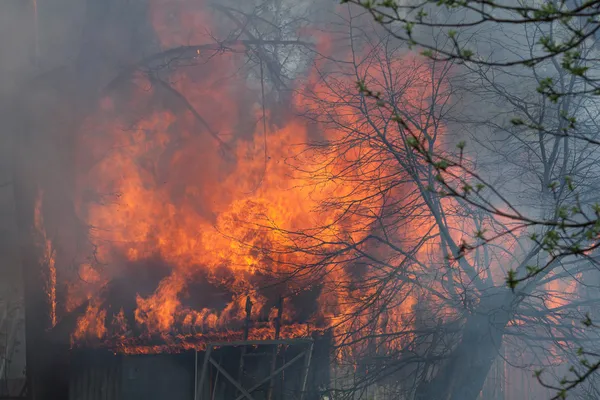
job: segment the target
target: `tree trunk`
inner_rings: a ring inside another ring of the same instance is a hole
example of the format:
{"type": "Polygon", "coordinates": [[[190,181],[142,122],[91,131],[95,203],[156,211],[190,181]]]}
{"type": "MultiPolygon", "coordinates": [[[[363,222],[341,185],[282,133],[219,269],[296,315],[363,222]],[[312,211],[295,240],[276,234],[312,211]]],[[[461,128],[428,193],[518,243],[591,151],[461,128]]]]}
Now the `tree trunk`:
{"type": "Polygon", "coordinates": [[[510,318],[509,305],[513,294],[507,294],[503,296],[491,296],[483,300],[481,304],[468,316],[462,332],[462,338],[448,360],[431,381],[422,383],[417,390],[417,400],[476,400],[482,389],[491,367],[496,359],[501,346],[504,329],[510,318]]]}

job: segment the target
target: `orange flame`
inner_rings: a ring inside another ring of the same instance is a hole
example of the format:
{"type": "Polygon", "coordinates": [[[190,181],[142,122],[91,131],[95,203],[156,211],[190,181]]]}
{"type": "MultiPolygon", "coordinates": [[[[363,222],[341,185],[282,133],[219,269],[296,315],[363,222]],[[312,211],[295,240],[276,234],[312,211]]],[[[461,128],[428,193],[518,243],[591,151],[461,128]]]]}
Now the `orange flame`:
{"type": "MultiPolygon", "coordinates": [[[[87,298],[90,302],[84,315],[79,318],[73,342],[106,339],[122,352],[158,351],[156,346],[143,344],[152,337],[159,337],[169,346],[192,347],[210,337],[239,337],[246,315],[246,296],[251,297],[252,338],[273,337],[274,306],[277,295],[310,299],[303,304],[285,301],[281,336],[306,336],[313,332],[331,328],[338,337],[369,328],[375,335],[406,330],[412,323],[412,311],[421,296],[408,286],[384,289],[394,293],[390,308],[378,315],[374,324],[364,304],[379,295],[376,285],[398,270],[366,267],[358,280],[345,266],[354,255],[334,257],[324,264],[322,255],[335,253],[351,244],[359,245],[371,232],[385,200],[379,180],[394,169],[394,160],[371,143],[372,127],[365,132],[365,144],[315,148],[306,144],[313,139],[343,142],[348,131],[362,132],[366,125],[365,116],[355,109],[356,89],[353,75],[333,74],[324,79],[317,72],[301,83],[292,103],[298,111],[317,111],[322,118],[316,125],[290,114],[284,123],[276,123],[255,99],[262,97],[243,81],[235,81],[236,73],[246,60],[231,52],[212,57],[197,54],[195,68],[174,71],[164,81],[183,96],[199,115],[194,115],[162,84],[139,73],[126,92],[102,99],[99,112],[89,118],[81,133],[77,203],[78,216],[90,226],[89,236],[94,252],[93,260],[80,266],[81,279],[69,284],[70,310],[87,298]],[[111,306],[101,289],[116,282],[133,294],[133,311],[111,306]],[[216,134],[232,152],[223,158],[223,146],[213,139],[216,134]],[[333,115],[344,129],[326,119],[333,115]],[[257,121],[267,119],[267,132],[257,121]],[[130,331],[139,329],[141,336],[130,331]]],[[[153,1],[152,22],[163,46],[205,42],[212,19],[185,1],[153,1]]],[[[421,108],[432,101],[426,95],[433,83],[430,69],[417,59],[403,55],[390,64],[392,70],[411,64],[416,66],[410,79],[399,76],[394,84],[405,87],[398,105],[418,115],[416,122],[427,125],[421,108]]],[[[416,242],[434,228],[430,214],[415,218],[409,228],[397,234],[407,242],[416,242]]],[[[373,66],[359,71],[373,90],[378,90],[387,71],[373,66]]],[[[334,48],[325,34],[318,43],[321,51],[334,48]]],[[[407,338],[386,341],[385,346],[401,348],[407,338]]],[[[415,256],[425,263],[431,252],[424,248],[415,256]]],[[[370,122],[379,128],[390,122],[382,117],[370,122]]],[[[390,138],[394,147],[402,144],[397,131],[390,138]]],[[[403,256],[394,258],[389,264],[402,265],[403,256]]],[[[438,134],[423,128],[422,134],[438,134]]]]}
{"type": "Polygon", "coordinates": [[[55,253],[52,242],[48,237],[45,229],[42,212],[43,197],[43,193],[40,189],[36,201],[34,213],[34,225],[36,230],[43,240],[42,258],[39,263],[48,267],[46,282],[46,293],[48,298],[48,302],[50,306],[50,315],[51,327],[55,326],[57,322],[57,309],[56,296],[57,274],[55,262],[55,253]]]}

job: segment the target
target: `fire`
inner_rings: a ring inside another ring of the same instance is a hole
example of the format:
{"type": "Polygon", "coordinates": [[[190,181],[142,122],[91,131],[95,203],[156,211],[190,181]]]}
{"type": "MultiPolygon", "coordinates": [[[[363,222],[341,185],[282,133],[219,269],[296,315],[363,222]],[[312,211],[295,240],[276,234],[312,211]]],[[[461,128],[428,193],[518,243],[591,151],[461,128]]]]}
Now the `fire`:
{"type": "MultiPolygon", "coordinates": [[[[102,345],[122,354],[142,354],[205,349],[208,342],[273,339],[279,313],[283,313],[279,337],[293,339],[331,331],[341,358],[355,359],[364,354],[409,354],[422,309],[433,323],[460,319],[465,311],[447,287],[472,281],[465,272],[448,264],[440,227],[415,180],[407,177],[394,156],[407,157],[406,133],[394,126],[391,115],[357,93],[356,76],[375,92],[397,89],[397,104],[418,136],[434,141],[437,150],[443,150],[444,125],[431,119],[431,108],[449,98],[443,81],[422,59],[402,52],[387,59],[374,48],[363,51],[375,59],[349,71],[324,57],[306,80],[298,79],[288,115],[271,115],[256,81],[258,73],[238,74],[247,61],[238,47],[222,52],[198,52],[185,68],[146,73],[139,70],[124,89],[101,98],[97,112],[86,120],[79,137],[75,207],[79,218],[88,228],[88,256],[78,257],[77,276],[65,284],[67,313],[84,306],[71,337],[73,345],[102,345]],[[279,297],[285,297],[283,310],[276,308],[279,297]],[[374,236],[390,242],[372,245],[374,236]],[[310,122],[297,113],[315,117],[310,122]],[[401,226],[391,227],[397,217],[401,226]],[[321,146],[307,145],[316,140],[321,146]]],[[[150,17],[160,42],[166,48],[206,43],[213,19],[204,13],[203,1],[154,0],[150,17]]],[[[48,292],[53,327],[57,322],[55,250],[44,229],[40,194],[34,224],[44,241],[43,263],[48,266],[48,292]]],[[[457,214],[458,204],[446,198],[439,209],[455,243],[473,236],[477,225],[457,214]]],[[[496,288],[504,284],[503,255],[494,256],[474,273],[496,288]]],[[[334,48],[331,38],[321,32],[317,52],[328,55],[334,48]]],[[[548,284],[553,290],[575,292],[573,284],[566,288],[556,281],[548,284]]],[[[553,296],[548,301],[549,307],[560,307],[566,300],[553,296]]],[[[482,229],[494,230],[493,221],[479,221],[482,229]]],[[[470,265],[478,265],[476,252],[466,255],[470,265]]],[[[516,247],[508,238],[502,245],[508,249],[516,247]]]]}
{"type": "MultiPolygon", "coordinates": [[[[307,231],[316,226],[328,227],[317,234],[322,241],[343,237],[359,240],[366,231],[366,223],[355,217],[345,218],[340,210],[321,211],[317,208],[327,198],[349,195],[350,188],[324,184],[313,185],[305,180],[302,173],[286,163],[295,142],[301,143],[307,140],[306,126],[297,121],[269,133],[267,138],[272,156],[265,168],[258,142],[263,142],[262,133],[258,132],[253,140],[238,144],[236,154],[239,164],[221,183],[196,181],[196,177],[213,172],[204,172],[202,167],[186,175],[182,170],[180,182],[164,183],[140,168],[138,160],[153,154],[162,155],[171,143],[171,138],[165,133],[176,120],[173,114],[160,114],[140,124],[131,134],[116,130],[117,148],[122,148],[98,163],[89,182],[110,182],[111,191],[120,193],[116,201],[89,205],[87,209],[88,222],[95,228],[93,239],[102,264],[113,264],[115,251],[132,263],[158,257],[172,268],[170,274],[161,280],[152,296],[136,296],[135,321],[152,333],[168,333],[178,320],[210,328],[227,326],[232,322],[244,319],[244,298],[251,293],[255,317],[268,316],[271,306],[258,291],[265,277],[282,279],[295,272],[301,264],[315,262],[305,255],[290,252],[289,236],[283,231],[307,231]],[[179,297],[186,293],[189,280],[200,279],[214,286],[225,285],[233,293],[230,301],[221,311],[202,309],[198,311],[184,307],[179,297]],[[174,203],[171,189],[183,184],[183,197],[174,203]],[[258,186],[256,176],[265,174],[258,186]]],[[[170,165],[189,159],[198,148],[190,147],[175,152],[170,165]]],[[[311,284],[311,277],[299,277],[288,285],[290,290],[299,290],[303,284],[311,284]]],[[[193,138],[190,145],[207,146],[206,140],[193,138]]]]}
{"type": "Polygon", "coordinates": [[[39,264],[47,266],[46,289],[46,293],[48,297],[48,302],[50,306],[50,319],[51,327],[55,326],[57,322],[57,306],[56,295],[57,275],[55,253],[51,239],[48,236],[44,227],[44,223],[42,211],[43,197],[43,192],[39,190],[34,212],[34,225],[37,232],[41,236],[42,258],[39,264]]]}
{"type": "MultiPolygon", "coordinates": [[[[389,249],[380,251],[389,266],[366,265],[359,275],[347,266],[357,259],[390,197],[409,205],[414,199],[402,197],[415,190],[409,183],[395,184],[397,162],[378,146],[382,145],[374,130],[389,124],[389,115],[369,122],[355,105],[358,96],[353,74],[330,74],[325,80],[316,71],[306,80],[299,79],[289,115],[275,117],[261,107],[261,91],[236,74],[247,60],[235,52],[196,55],[193,67],[150,75],[138,72],[129,86],[100,100],[98,112],[88,118],[79,136],[76,206],[78,217],[89,227],[90,255],[79,267],[78,276],[67,284],[67,311],[88,303],[73,335],[73,343],[106,341],[111,347],[125,352],[158,351],[152,341],[159,340],[159,346],[197,347],[211,338],[238,338],[248,315],[253,322],[250,338],[272,338],[278,297],[285,297],[281,337],[305,336],[331,328],[336,336],[351,342],[365,328],[377,336],[393,332],[397,338],[383,345],[401,349],[411,335],[400,335],[414,324],[412,311],[425,294],[407,283],[381,284],[401,274],[412,280],[421,267],[414,260],[426,264],[439,245],[427,240],[412,257],[393,255],[389,249]],[[317,125],[295,114],[318,111],[317,125]],[[345,141],[350,132],[364,132],[364,142],[345,141]],[[313,147],[306,144],[315,140],[342,145],[313,147]],[[183,105],[172,89],[184,97],[190,105],[183,105]],[[384,306],[388,306],[373,319],[373,310],[384,306]],[[251,299],[251,310],[246,309],[246,298],[251,299]]],[[[166,47],[205,42],[211,19],[185,1],[154,1],[150,16],[161,43],[166,47]]],[[[403,53],[390,66],[391,70],[415,66],[409,78],[399,73],[394,84],[405,88],[397,105],[417,116],[415,125],[428,126],[422,107],[428,108],[435,77],[423,61],[403,53]]],[[[428,235],[439,235],[429,212],[415,213],[410,226],[396,234],[409,248],[428,235]]],[[[366,66],[358,72],[374,90],[379,90],[387,69],[366,66]]],[[[389,135],[392,148],[406,151],[401,134],[396,130],[389,135]]],[[[321,52],[334,48],[325,34],[317,46],[321,52]]],[[[444,134],[443,126],[439,131],[418,128],[423,135],[444,134]]],[[[332,67],[318,61],[318,68],[332,67]]]]}
{"type": "Polygon", "coordinates": [[[78,319],[76,330],[73,335],[72,340],[80,340],[91,336],[97,339],[102,339],[105,337],[107,330],[105,324],[106,314],[106,310],[100,308],[98,304],[91,303],[87,308],[84,316],[78,319]]]}
{"type": "MultiPolygon", "coordinates": [[[[222,331],[214,333],[206,334],[184,335],[168,336],[161,338],[161,342],[156,344],[149,343],[139,338],[120,339],[110,343],[110,347],[115,353],[134,354],[156,354],[172,352],[184,352],[190,350],[205,351],[208,343],[240,341],[244,340],[242,332],[238,331],[222,331]]],[[[309,332],[316,333],[321,331],[312,329],[304,324],[295,324],[291,325],[283,326],[280,335],[280,339],[289,339],[309,336],[309,332]]],[[[250,331],[247,340],[255,341],[273,339],[273,329],[269,326],[257,326],[250,331]]]]}

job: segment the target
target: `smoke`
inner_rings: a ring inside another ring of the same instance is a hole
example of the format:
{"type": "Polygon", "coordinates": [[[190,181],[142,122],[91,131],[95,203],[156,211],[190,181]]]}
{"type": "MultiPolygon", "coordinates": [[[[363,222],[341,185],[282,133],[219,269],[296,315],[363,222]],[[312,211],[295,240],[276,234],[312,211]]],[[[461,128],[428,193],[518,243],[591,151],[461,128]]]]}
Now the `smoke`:
{"type": "Polygon", "coordinates": [[[11,395],[19,392],[22,383],[13,381],[22,377],[25,366],[23,292],[19,250],[19,232],[16,225],[14,196],[13,195],[13,174],[15,135],[12,122],[14,116],[10,111],[16,94],[26,80],[35,74],[33,65],[35,50],[33,45],[35,32],[33,28],[33,19],[27,2],[12,1],[0,3],[0,52],[3,56],[0,62],[0,118],[3,122],[3,128],[0,133],[0,256],[2,260],[0,268],[0,333],[2,337],[0,367],[0,379],[10,379],[0,386],[0,395],[11,395]]]}
{"type": "MultiPolygon", "coordinates": [[[[126,253],[113,236],[110,248],[121,253],[117,255],[102,253],[101,241],[89,241],[90,231],[98,238],[110,236],[100,227],[89,227],[90,213],[110,227],[122,228],[112,214],[101,215],[102,207],[122,201],[110,185],[126,174],[127,160],[115,167],[102,161],[107,153],[129,154],[143,168],[142,201],[126,211],[148,223],[153,249],[166,238],[151,224],[162,219],[200,234],[227,212],[215,202],[232,203],[217,189],[228,185],[237,187],[228,193],[252,194],[266,187],[286,184],[265,179],[266,162],[308,139],[329,139],[312,114],[314,125],[294,126],[289,136],[275,136],[265,149],[261,131],[282,132],[287,122],[298,117],[288,104],[309,101],[297,93],[318,74],[352,82],[357,79],[346,69],[349,40],[357,54],[375,45],[400,59],[405,51],[389,50],[400,44],[382,39],[382,31],[356,10],[320,1],[227,1],[211,3],[198,1],[86,1],[39,2],[36,9],[26,2],[1,2],[0,7],[0,31],[1,61],[0,92],[7,129],[1,132],[0,185],[0,215],[6,216],[0,242],[3,256],[2,282],[10,282],[0,293],[8,293],[21,283],[18,248],[26,244],[14,214],[26,214],[35,201],[23,201],[19,196],[37,198],[42,184],[45,233],[53,239],[60,278],[76,284],[58,288],[58,299],[64,313],[84,304],[91,292],[100,290],[109,278],[120,277],[120,292],[128,291],[142,300],[113,298],[115,316],[124,303],[130,312],[138,303],[143,306],[135,318],[150,320],[152,324],[166,330],[173,322],[173,311],[185,303],[222,304],[230,301],[230,293],[213,294],[202,285],[180,304],[162,292],[151,298],[160,281],[185,262],[173,247],[142,262],[126,253]],[[136,152],[135,131],[146,135],[157,123],[170,138],[154,137],[161,145],[136,152]],[[173,208],[164,207],[159,214],[144,213],[146,205],[163,206],[152,193],[168,189],[173,208]],[[168,315],[153,314],[153,299],[171,306],[168,315]],[[192,203],[194,207],[190,212],[203,218],[184,221],[181,211],[192,203]],[[3,183],[12,181],[14,164],[18,166],[19,190],[3,183]],[[187,105],[160,82],[166,83],[190,100],[187,105]],[[239,159],[253,159],[249,168],[239,168],[239,159]],[[237,166],[241,179],[226,181],[237,166]],[[189,110],[202,104],[199,119],[189,110]],[[192,175],[197,186],[186,187],[192,175]],[[186,129],[195,135],[191,138],[180,133],[186,129]],[[141,156],[162,151],[161,157],[141,156]],[[110,128],[119,141],[105,134],[110,128]],[[173,257],[164,265],[166,251],[173,257]],[[230,60],[241,61],[232,70],[230,60]],[[153,121],[144,120],[150,113],[156,117],[153,121]],[[280,45],[285,42],[299,42],[295,45],[280,45]],[[179,123],[168,119],[181,116],[179,123]],[[68,303],[70,295],[79,301],[68,303]]],[[[446,149],[451,150],[460,139],[468,142],[467,155],[475,166],[506,193],[511,202],[524,205],[527,211],[537,211],[539,165],[530,166],[533,152],[523,145],[509,121],[522,104],[533,108],[535,117],[541,115],[543,106],[535,93],[536,78],[527,68],[510,74],[500,69],[482,70],[473,65],[455,66],[449,75],[450,110],[444,117],[446,149]],[[515,104],[508,93],[524,100],[515,104]]],[[[536,36],[525,28],[517,27],[501,31],[487,26],[463,33],[481,56],[499,59],[528,55],[536,36]]],[[[226,280],[230,288],[240,284],[231,272],[201,274],[198,270],[166,280],[162,287],[173,285],[182,293],[185,281],[202,274],[202,279],[226,280]]],[[[501,266],[490,286],[500,287],[505,270],[519,261],[497,254],[492,262],[501,266]]],[[[228,217],[252,216],[264,204],[247,202],[228,217]]],[[[281,208],[287,216],[310,207],[296,198],[292,209],[281,208]]],[[[439,42],[445,40],[442,32],[427,30],[417,34],[439,42]]],[[[217,246],[223,260],[231,256],[231,248],[217,246]]],[[[215,324],[215,315],[205,312],[202,323],[215,324]]],[[[444,14],[439,17],[462,21],[470,16],[444,14]]],[[[241,302],[228,310],[234,315],[245,306],[241,302]]],[[[96,317],[100,314],[95,303],[88,311],[96,317]]],[[[245,237],[259,246],[263,238],[245,237]]],[[[316,295],[312,294],[301,300],[314,303],[316,295]]],[[[277,204],[280,196],[274,195],[268,199],[277,204]]],[[[19,298],[19,290],[6,297],[19,298]]],[[[283,160],[275,169],[284,171],[283,160]]],[[[337,307],[336,298],[327,306],[337,307]]],[[[260,259],[254,252],[246,257],[260,259]]]]}
{"type": "MultiPolygon", "coordinates": [[[[556,208],[574,201],[571,193],[548,189],[554,184],[564,185],[565,176],[579,182],[580,194],[579,200],[584,208],[596,201],[589,189],[597,186],[596,162],[581,164],[582,159],[598,160],[598,151],[584,141],[560,139],[560,132],[568,124],[564,115],[575,115],[578,121],[574,135],[590,135],[590,125],[595,125],[597,102],[593,97],[563,98],[554,104],[536,90],[542,81],[550,78],[564,91],[580,89],[586,85],[564,72],[558,59],[544,61],[532,68],[526,67],[481,66],[468,62],[458,68],[451,78],[456,106],[448,117],[449,131],[468,144],[465,153],[472,160],[477,172],[497,188],[508,201],[526,215],[541,219],[551,218],[556,208]],[[544,134],[513,125],[515,118],[528,124],[544,126],[544,134]]],[[[525,320],[522,324],[511,325],[506,331],[503,348],[499,350],[515,368],[508,367],[505,373],[513,379],[524,379],[532,389],[545,396],[536,379],[527,376],[515,378],[523,371],[547,368],[546,382],[556,382],[562,377],[574,355],[569,341],[555,343],[552,338],[559,335],[561,323],[577,326],[571,336],[571,341],[590,340],[590,348],[598,344],[597,332],[582,332],[578,323],[585,311],[568,305],[585,297],[582,276],[591,285],[598,283],[593,262],[570,259],[562,261],[567,265],[579,265],[572,269],[568,266],[555,267],[546,284],[532,285],[522,293],[525,299],[515,310],[514,321],[525,320]],[[561,322],[555,325],[546,320],[528,321],[526,307],[543,308],[550,318],[559,318],[561,322]],[[565,312],[555,314],[555,307],[565,312]]],[[[532,24],[500,24],[485,22],[471,29],[460,29],[457,38],[463,47],[474,51],[478,59],[498,63],[527,59],[543,54],[539,39],[550,33],[559,43],[565,34],[560,28],[546,23],[532,24]]],[[[510,255],[498,256],[503,274],[522,263],[526,253],[535,247],[524,231],[517,235],[513,245],[486,249],[491,253],[509,251],[510,255]]],[[[433,29],[420,32],[422,41],[450,47],[447,31],[433,29]]],[[[478,14],[460,12],[440,12],[438,21],[462,23],[478,18],[478,14]]],[[[507,379],[506,393],[516,397],[525,396],[523,389],[507,379]]],[[[540,252],[529,262],[533,265],[544,264],[546,254],[540,252]]],[[[591,54],[596,44],[592,40],[581,47],[582,54],[591,54]]],[[[501,11],[494,10],[496,18],[502,16],[501,11]]],[[[543,235],[543,229],[535,233],[543,235]]]]}

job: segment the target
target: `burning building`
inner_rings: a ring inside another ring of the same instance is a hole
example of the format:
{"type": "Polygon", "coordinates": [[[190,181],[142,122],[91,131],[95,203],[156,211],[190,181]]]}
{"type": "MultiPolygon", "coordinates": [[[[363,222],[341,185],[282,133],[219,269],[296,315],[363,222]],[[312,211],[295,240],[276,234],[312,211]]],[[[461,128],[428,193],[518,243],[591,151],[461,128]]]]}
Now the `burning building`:
{"type": "MultiPolygon", "coordinates": [[[[398,93],[398,105],[424,138],[444,137],[445,125],[430,115],[438,102],[449,101],[443,74],[406,52],[362,42],[350,31],[353,46],[337,61],[334,35],[301,26],[308,19],[265,6],[249,10],[198,1],[163,0],[115,2],[103,12],[105,37],[97,39],[96,0],[86,32],[93,37],[79,59],[88,68],[78,82],[50,89],[36,87],[41,105],[26,99],[36,118],[25,115],[23,133],[43,132],[34,141],[23,135],[19,216],[24,233],[28,310],[28,373],[43,382],[30,383],[34,398],[105,399],[317,399],[322,388],[330,387],[330,362],[343,360],[351,374],[361,378],[360,390],[378,380],[396,388],[409,381],[422,388],[439,375],[441,393],[457,369],[444,362],[460,341],[459,329],[472,328],[476,337],[483,322],[464,323],[463,305],[472,303],[455,289],[470,279],[471,268],[449,274],[439,239],[441,228],[417,193],[426,193],[419,176],[413,178],[397,158],[411,156],[401,129],[390,113],[370,113],[368,99],[356,89],[356,80],[363,77],[371,89],[398,93]],[[104,69],[100,55],[117,48],[126,60],[104,69]],[[262,12],[283,20],[274,25],[262,12]],[[376,133],[387,130],[383,141],[376,133]]],[[[454,206],[439,205],[448,240],[457,241],[463,230],[454,206]]],[[[503,286],[503,275],[497,271],[486,278],[503,286]]],[[[461,360],[474,366],[470,353],[461,360]]]]}
{"type": "MultiPolygon", "coordinates": [[[[60,270],[60,252],[49,238],[44,217],[44,192],[40,191],[36,206],[35,222],[43,263],[46,267],[45,286],[49,310],[50,334],[60,347],[68,337],[70,351],[64,367],[70,371],[69,399],[134,398],[210,398],[214,399],[245,398],[252,399],[315,398],[326,375],[313,365],[328,365],[328,324],[319,313],[320,289],[309,276],[289,280],[299,261],[298,255],[284,253],[280,259],[271,259],[266,246],[277,252],[277,230],[272,226],[250,226],[267,217],[273,204],[260,196],[275,196],[268,192],[273,170],[261,171],[263,161],[250,156],[251,166],[243,166],[242,176],[228,175],[233,189],[221,200],[218,193],[207,193],[207,188],[217,183],[219,169],[228,168],[230,160],[218,166],[219,153],[226,145],[205,132],[194,132],[201,118],[193,113],[186,122],[187,109],[174,102],[176,111],[165,111],[160,103],[154,112],[143,111],[141,120],[125,123],[102,114],[90,123],[96,128],[79,134],[83,144],[89,139],[92,153],[82,156],[82,170],[90,173],[79,182],[79,218],[86,220],[88,242],[83,244],[83,259],[76,263],[75,278],[60,270]],[[263,172],[263,182],[253,182],[244,174],[256,175],[263,172]],[[115,143],[102,143],[113,131],[115,143]],[[204,153],[206,161],[193,161],[204,153]],[[321,346],[320,356],[315,356],[316,347],[321,346]],[[103,159],[93,159],[97,151],[103,159]],[[215,176],[203,177],[207,170],[215,176]],[[254,191],[243,185],[256,185],[254,191]]],[[[171,89],[162,90],[160,85],[140,98],[139,88],[126,87],[134,94],[127,107],[147,106],[145,96],[178,101],[171,89]]],[[[119,93],[103,99],[101,110],[114,109],[119,93]]],[[[279,216],[298,218],[303,208],[279,216]]],[[[233,158],[249,160],[242,149],[233,158]]]]}
{"type": "MultiPolygon", "coordinates": [[[[211,23],[204,4],[199,8],[183,2],[151,1],[146,15],[161,49],[110,80],[84,117],[74,122],[69,110],[28,121],[27,131],[52,130],[35,124],[56,121],[55,140],[67,145],[59,150],[53,145],[46,160],[56,168],[44,179],[40,161],[35,184],[24,188],[20,225],[34,227],[27,240],[38,249],[24,256],[31,272],[41,265],[42,273],[29,280],[28,307],[39,311],[27,316],[31,347],[40,342],[37,356],[47,360],[45,367],[30,358],[30,374],[52,383],[55,397],[68,391],[70,399],[133,398],[234,398],[260,399],[314,398],[328,375],[327,366],[333,329],[348,292],[335,288],[337,279],[344,279],[344,270],[302,270],[303,265],[317,266],[320,255],[298,250],[341,236],[360,241],[369,223],[334,208],[317,210],[323,200],[335,195],[353,196],[352,187],[308,182],[300,168],[286,161],[303,152],[293,148],[319,136],[324,139],[337,132],[316,129],[290,111],[290,105],[303,103],[300,96],[288,95],[287,107],[266,106],[281,101],[269,87],[278,84],[273,66],[276,46],[298,47],[315,46],[297,39],[257,39],[249,28],[238,27],[240,38],[212,41],[200,27],[211,23]],[[74,150],[70,157],[54,164],[64,151],[74,150]],[[195,45],[182,46],[183,35],[195,45]],[[328,228],[310,233],[314,226],[328,228]]],[[[311,161],[332,173],[347,161],[333,165],[330,158],[313,153],[311,161]]],[[[220,12],[236,24],[239,17],[224,9],[220,12]]]]}

